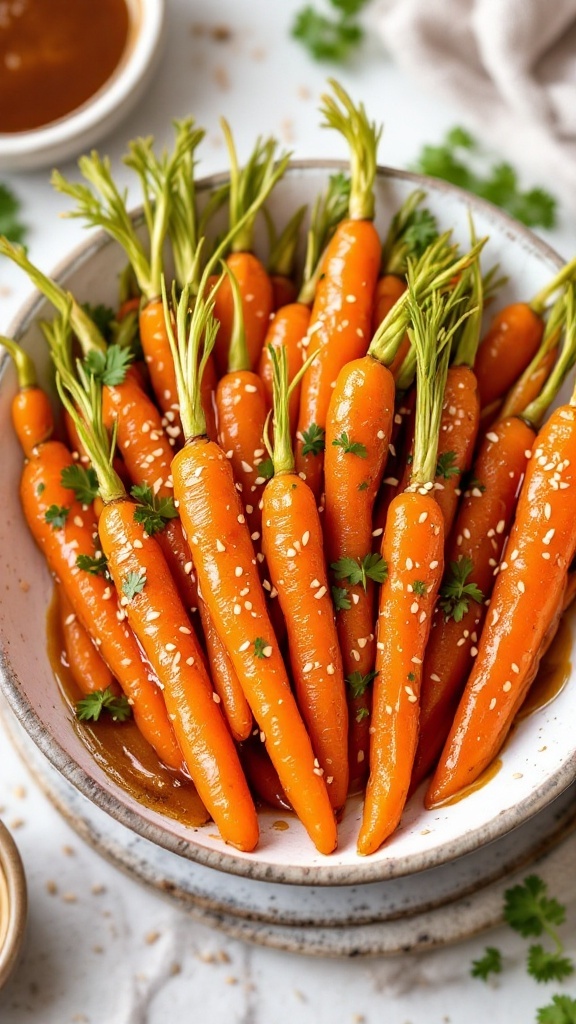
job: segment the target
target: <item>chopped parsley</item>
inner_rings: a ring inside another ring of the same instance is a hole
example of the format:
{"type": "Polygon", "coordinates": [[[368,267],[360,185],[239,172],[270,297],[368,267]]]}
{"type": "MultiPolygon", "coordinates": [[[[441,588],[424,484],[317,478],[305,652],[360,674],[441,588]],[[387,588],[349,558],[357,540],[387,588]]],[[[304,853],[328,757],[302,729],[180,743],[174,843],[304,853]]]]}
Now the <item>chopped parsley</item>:
{"type": "Polygon", "coordinates": [[[324,429],[313,423],[308,429],[302,432],[302,438],[303,442],[302,455],[312,454],[317,455],[325,450],[325,433],[324,429]]]}
{"type": "Polygon", "coordinates": [[[75,497],[81,504],[90,505],[98,495],[98,480],[95,470],[91,467],[86,468],[77,463],[75,463],[64,468],[61,473],[61,482],[62,486],[74,492],[75,497]]]}
{"type": "Polygon", "coordinates": [[[53,504],[45,511],[45,521],[52,526],[53,529],[60,529],[64,527],[71,509],[67,507],[63,507],[53,504]]]}
{"type": "Polygon", "coordinates": [[[116,696],[110,686],[103,690],[98,690],[88,694],[76,703],[75,708],[78,719],[82,721],[98,721],[103,710],[107,712],[112,716],[114,721],[124,722],[131,716],[131,707],[125,695],[116,696]]]}
{"type": "Polygon", "coordinates": [[[449,571],[445,578],[440,590],[439,606],[444,613],[446,619],[453,618],[456,623],[460,622],[468,611],[470,599],[481,605],[485,597],[479,587],[473,582],[466,582],[473,569],[473,561],[468,557],[461,556],[458,560],[450,563],[449,571]]]}

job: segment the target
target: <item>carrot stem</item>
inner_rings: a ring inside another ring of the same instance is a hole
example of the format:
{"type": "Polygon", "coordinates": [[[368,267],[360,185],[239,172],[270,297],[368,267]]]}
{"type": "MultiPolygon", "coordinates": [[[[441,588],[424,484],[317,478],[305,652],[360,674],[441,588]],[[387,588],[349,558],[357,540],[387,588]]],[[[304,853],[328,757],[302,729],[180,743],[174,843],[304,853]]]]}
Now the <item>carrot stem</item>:
{"type": "Polygon", "coordinates": [[[267,223],[269,238],[269,249],[267,269],[270,276],[275,275],[291,278],[295,268],[296,255],[302,224],[307,211],[307,205],[302,205],[291,217],[279,235],[276,234],[274,223],[267,209],[263,207],[263,212],[267,223]]]}
{"type": "MultiPolygon", "coordinates": [[[[575,298],[575,285],[569,285],[566,292],[564,301],[565,305],[566,333],[564,344],[559,357],[539,396],[525,408],[521,417],[532,426],[539,426],[549,405],[554,399],[561,385],[569,372],[576,362],[576,321],[575,298]]],[[[571,404],[576,404],[576,388],[571,400],[571,404]]]]}
{"type": "Polygon", "coordinates": [[[317,197],[313,207],[310,224],[307,235],[306,255],[301,288],[297,301],[306,305],[312,305],[322,264],[324,251],[338,224],[346,214],[349,205],[351,184],[349,176],[339,173],[331,176],[325,193],[317,197]]]}
{"type": "Polygon", "coordinates": [[[0,335],[0,345],[5,348],[13,360],[17,375],[19,389],[22,390],[26,388],[37,386],[37,375],[34,363],[29,355],[14,341],[0,335]]]}
{"type": "Polygon", "coordinates": [[[232,373],[250,370],[250,359],[247,344],[242,305],[242,298],[238,280],[227,264],[223,262],[223,269],[230,282],[232,292],[234,311],[233,325],[228,354],[228,373],[232,373]]]}
{"type": "Polygon", "coordinates": [[[539,316],[542,316],[545,311],[549,298],[567,282],[571,282],[576,274],[576,257],[574,257],[553,277],[551,281],[538,292],[529,303],[531,310],[539,316]]]}
{"type": "Polygon", "coordinates": [[[383,127],[377,128],[375,123],[369,121],[363,104],[354,105],[346,91],[333,79],[327,79],[336,97],[325,94],[320,98],[322,103],[320,110],[326,120],[320,126],[335,129],[347,140],[350,151],[351,177],[351,186],[348,212],[351,220],[373,220],[375,212],[374,186],[377,166],[377,150],[383,127]]]}

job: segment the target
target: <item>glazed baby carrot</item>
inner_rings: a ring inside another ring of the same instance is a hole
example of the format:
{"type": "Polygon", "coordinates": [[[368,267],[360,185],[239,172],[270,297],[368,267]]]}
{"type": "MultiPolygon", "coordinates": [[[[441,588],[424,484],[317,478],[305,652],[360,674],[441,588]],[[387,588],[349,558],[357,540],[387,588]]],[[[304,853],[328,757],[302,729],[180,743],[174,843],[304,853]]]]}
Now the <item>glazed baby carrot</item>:
{"type": "MultiPolygon", "coordinates": [[[[567,571],[576,550],[576,523],[570,498],[576,462],[576,394],[569,403],[556,409],[537,435],[528,465],[506,551],[506,568],[500,567],[478,648],[478,653],[437,768],[426,796],[427,807],[442,802],[476,779],[499,751],[536,672],[545,638],[561,605],[566,585],[567,571]]],[[[573,354],[576,327],[572,295],[570,291],[566,345],[573,354]]],[[[550,389],[554,388],[557,366],[549,382],[550,389]]],[[[540,396],[545,401],[547,387],[540,396]]]]}
{"type": "Polygon", "coordinates": [[[458,325],[443,326],[450,312],[451,296],[443,300],[435,292],[423,307],[416,297],[409,268],[410,341],[417,356],[416,430],[411,483],[405,492],[395,497],[389,508],[381,551],[388,572],[380,593],[370,749],[370,770],[357,849],[362,856],[375,852],[398,825],[407,796],[417,741],[420,680],[435,598],[442,577],[444,553],[443,517],[433,494],[442,403],[448,365],[450,340],[458,325]]]}
{"type": "MultiPolygon", "coordinates": [[[[272,283],[263,263],[252,251],[255,218],[261,204],[258,200],[267,177],[271,174],[276,154],[276,143],[272,138],[266,141],[258,140],[255,148],[245,167],[240,169],[230,128],[225,120],[221,119],[230,161],[229,238],[226,262],[238,285],[242,299],[242,311],[250,369],[255,370],[258,364],[274,303],[272,283]]],[[[224,374],[228,365],[228,354],[234,327],[234,301],[229,278],[226,278],[215,295],[215,316],[219,324],[214,354],[220,376],[224,374]]],[[[280,159],[280,165],[284,168],[288,159],[286,155],[280,159]]],[[[210,289],[214,283],[213,278],[207,282],[210,289]]]]}
{"type": "Polygon", "coordinates": [[[565,319],[565,297],[563,291],[554,303],[547,319],[541,344],[534,357],[524,372],[514,384],[506,396],[499,412],[499,417],[504,418],[521,413],[539,394],[549,376],[558,355],[560,337],[565,319]]]}
{"type": "Polygon", "coordinates": [[[103,660],[92,640],[75,613],[72,605],[61,586],[57,584],[57,593],[58,613],[68,667],[77,686],[82,695],[111,688],[115,694],[120,692],[108,667],[103,660]]]}
{"type": "Polygon", "coordinates": [[[19,442],[26,458],[33,458],[36,448],[50,439],[54,431],[54,419],[50,401],[45,391],[38,385],[35,365],[29,355],[15,342],[3,336],[0,339],[0,345],[7,350],[13,361],[17,376],[18,388],[11,405],[12,422],[19,442]]]}
{"type": "Polygon", "coordinates": [[[286,794],[320,852],[332,853],[337,843],[336,824],[324,780],[316,768],[313,750],[293,697],[283,661],[268,614],[245,516],[229,463],[221,449],[206,438],[204,418],[199,400],[199,383],[206,358],[214,342],[217,325],[212,314],[213,304],[204,299],[205,288],[201,288],[193,311],[189,314],[189,296],[185,288],[177,306],[176,338],[172,330],[171,311],[167,308],[166,321],[176,367],[183,426],[187,442],[172,462],[174,490],[196,568],[200,589],[227,650],[286,794]]]}
{"type": "Polygon", "coordinates": [[[511,304],[498,312],[493,318],[487,333],[479,347],[475,363],[475,368],[482,408],[490,405],[506,394],[530,363],[539,348],[544,330],[544,315],[547,302],[551,295],[574,276],[576,269],[576,258],[563,267],[559,272],[529,303],[521,302],[511,304]]]}
{"type": "Polygon", "coordinates": [[[243,307],[240,289],[232,271],[228,269],[226,279],[231,291],[235,313],[228,352],[228,371],[219,381],[216,390],[216,407],[218,423],[218,443],[229,459],[246,514],[251,536],[256,548],[260,549],[262,515],[260,505],[266,478],[266,452],[264,441],[264,429],[268,412],[263,383],[259,375],[251,370],[242,311],[243,307]]]}
{"type": "MultiPolygon", "coordinates": [[[[323,195],[319,196],[314,204],[307,236],[306,256],[301,288],[296,301],[277,310],[269,325],[259,364],[258,371],[264,385],[268,409],[273,409],[273,373],[270,346],[278,351],[284,347],[287,356],[289,380],[292,381],[302,366],[304,351],[308,343],[307,334],[310,322],[310,307],[313,300],[325,248],[335,229],[347,210],[351,181],[341,173],[330,176],[328,187],[323,195]]],[[[291,389],[290,406],[290,425],[291,437],[295,436],[298,420],[301,384],[291,389]]]]}
{"type": "Polygon", "coordinates": [[[323,473],[323,450],[311,441],[323,437],[332,388],[340,370],[349,361],[363,356],[366,352],[371,331],[372,308],[381,255],[380,242],[374,223],[374,188],[377,148],[381,132],[368,119],[362,103],[356,107],[341,87],[331,79],[330,83],[337,99],[324,95],[322,110],[326,127],[336,128],[349,143],[351,158],[351,187],[348,215],[338,226],[326,250],[312,311],[308,336],[310,340],[308,351],[318,353],[302,381],[297,439],[296,470],[304,474],[318,501],[322,489],[323,473]]]}
{"type": "Polygon", "coordinates": [[[299,708],[305,721],[320,768],[325,778],[332,805],[338,811],[344,806],[348,789],[348,715],[342,663],[325,565],[321,525],[314,496],[307,484],[295,473],[293,452],[289,429],[289,392],[287,359],[285,353],[271,350],[274,372],[274,446],[270,450],[274,474],[266,486],[263,498],[263,548],[272,584],[278,591],[278,597],[286,622],[289,656],[299,708]]]}
{"type": "Polygon", "coordinates": [[[159,545],[138,517],[138,507],[129,497],[111,465],[111,451],[102,418],[101,386],[79,366],[79,381],[71,372],[68,354],[53,346],[53,355],[57,370],[57,385],[62,402],[76,419],[78,431],[97,474],[104,506],[98,524],[98,532],[108,569],[128,619],[159,682],[164,701],[188,770],[202,800],[217,825],[223,840],[242,850],[253,850],[258,840],[258,823],[253,803],[232,741],[214,694],[197,641],[159,545]]]}

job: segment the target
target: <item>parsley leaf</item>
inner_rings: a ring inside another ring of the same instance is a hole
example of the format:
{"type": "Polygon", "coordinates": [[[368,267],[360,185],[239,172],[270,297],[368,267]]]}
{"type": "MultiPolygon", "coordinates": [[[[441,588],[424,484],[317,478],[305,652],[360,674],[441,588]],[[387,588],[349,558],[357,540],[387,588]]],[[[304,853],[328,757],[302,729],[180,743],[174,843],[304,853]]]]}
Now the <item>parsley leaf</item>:
{"type": "Polygon", "coordinates": [[[348,610],[351,608],[351,603],[346,589],[334,586],[332,586],[331,589],[333,603],[335,611],[348,610]]]}
{"type": "Polygon", "coordinates": [[[325,450],[325,430],[314,423],[308,429],[302,432],[303,443],[302,455],[310,454],[315,455],[319,454],[325,450]]]}
{"type": "Polygon", "coordinates": [[[45,489],[46,485],[42,482],[41,482],[37,485],[36,490],[36,492],[37,496],[41,496],[45,489]]]}
{"type": "Polygon", "coordinates": [[[125,695],[116,696],[110,686],[103,690],[98,690],[90,693],[76,703],[75,708],[78,719],[82,721],[98,721],[103,710],[105,710],[112,716],[113,720],[123,722],[131,716],[131,707],[125,695]]]}
{"type": "Polygon", "coordinates": [[[485,950],[484,956],[477,960],[473,961],[470,973],[472,977],[478,977],[485,981],[491,973],[498,974],[502,972],[502,957],[501,952],[498,948],[488,946],[485,950]]]}
{"type": "Polygon", "coordinates": [[[110,341],[112,337],[112,327],[115,322],[115,313],[113,309],[101,303],[94,305],[87,302],[82,304],[82,308],[87,314],[107,341],[110,341]]]}
{"type": "Polygon", "coordinates": [[[152,489],[147,484],[135,485],[131,488],[131,496],[139,503],[134,512],[134,522],[143,524],[146,533],[150,536],[162,531],[165,527],[168,520],[176,518],[178,514],[172,496],[162,497],[154,495],[152,489]]]}
{"type": "Polygon", "coordinates": [[[266,640],[261,637],[257,637],[254,641],[254,657],[261,659],[266,658],[270,652],[268,649],[270,645],[268,644],[266,640]]]}
{"type": "Polygon", "coordinates": [[[21,207],[20,201],[14,193],[7,185],[0,183],[0,233],[8,238],[9,241],[20,244],[24,242],[27,229],[22,223],[19,218],[21,207]]]}
{"type": "Polygon", "coordinates": [[[413,593],[419,596],[425,596],[427,592],[427,586],[424,582],[419,580],[415,580],[412,585],[413,593]]]}
{"type": "Polygon", "coordinates": [[[538,187],[525,191],[520,188],[516,171],[509,163],[499,161],[490,166],[486,153],[482,151],[472,136],[462,128],[457,127],[449,131],[439,146],[424,146],[413,169],[429,175],[449,181],[494,203],[528,226],[555,227],[557,201],[551,194],[538,187]],[[476,169],[483,164],[483,170],[476,169]]]}
{"type": "Polygon", "coordinates": [[[387,564],[383,558],[376,553],[371,553],[358,560],[352,558],[344,557],[331,565],[337,580],[347,580],[352,586],[361,584],[366,591],[368,578],[378,583],[382,583],[386,580],[388,571],[387,564]]]}
{"type": "Polygon", "coordinates": [[[370,716],[370,710],[366,707],[362,707],[357,710],[355,718],[358,725],[361,721],[370,716]]]}
{"type": "Polygon", "coordinates": [[[352,697],[355,699],[359,698],[363,696],[370,682],[374,680],[379,673],[376,671],[371,671],[364,675],[360,671],[355,671],[346,677],[346,682],[350,688],[352,697]]]}
{"type": "Polygon", "coordinates": [[[113,386],[123,383],[129,365],[134,357],[130,349],[114,344],[108,346],[105,352],[94,349],[89,351],[84,360],[84,367],[87,373],[91,375],[99,382],[104,385],[113,386]]]}
{"type": "Polygon", "coordinates": [[[52,526],[53,529],[58,529],[63,528],[70,512],[70,508],[56,506],[58,505],[53,504],[45,511],[45,521],[52,526]]]}
{"type": "Polygon", "coordinates": [[[358,491],[363,491],[367,489],[369,485],[368,486],[368,481],[364,481],[358,485],[358,491]]]}
{"type": "Polygon", "coordinates": [[[90,505],[98,495],[98,480],[95,470],[91,467],[86,468],[77,463],[75,463],[64,468],[61,473],[61,482],[62,486],[73,491],[76,499],[82,504],[90,505]]]}
{"type": "Polygon", "coordinates": [[[548,952],[541,944],[530,945],[527,961],[527,971],[537,982],[544,983],[552,980],[561,981],[574,973],[574,965],[570,959],[561,955],[560,952],[548,952]]]}
{"type": "Polygon", "coordinates": [[[484,595],[474,582],[466,583],[467,578],[473,570],[473,563],[470,558],[461,556],[458,560],[450,563],[449,573],[445,577],[444,582],[440,589],[440,595],[439,606],[445,614],[446,619],[453,618],[455,622],[459,623],[468,611],[470,599],[480,604],[484,601],[484,595]]]}
{"type": "Polygon", "coordinates": [[[258,475],[266,480],[271,479],[274,475],[274,466],[273,461],[270,457],[261,462],[258,466],[258,475]]]}
{"type": "Polygon", "coordinates": [[[365,445],[361,443],[351,441],[345,431],[340,436],[332,441],[332,446],[341,447],[345,453],[354,454],[362,458],[367,458],[367,450],[365,445]]]}
{"type": "Polygon", "coordinates": [[[556,995],[552,997],[552,1004],[537,1010],[537,1024],[576,1024],[576,1000],[566,995],[556,995]]]}
{"type": "Polygon", "coordinates": [[[459,475],[461,471],[456,463],[456,453],[452,451],[441,454],[438,458],[435,476],[447,479],[459,475]]]}
{"type": "Polygon", "coordinates": [[[565,919],[565,907],[556,900],[547,897],[547,885],[538,875],[532,875],[525,878],[524,883],[507,890],[505,894],[504,916],[507,923],[524,937],[539,936],[550,927],[562,924],[565,919]]]}
{"type": "Polygon", "coordinates": [[[97,558],[86,554],[77,555],[76,562],[77,567],[93,575],[100,575],[107,576],[107,558],[101,553],[97,558]]]}
{"type": "Polygon", "coordinates": [[[435,241],[438,236],[438,230],[436,220],[429,210],[425,208],[415,210],[409,218],[409,222],[403,233],[403,241],[407,251],[407,255],[415,259],[420,258],[431,243],[435,241]]]}
{"type": "Polygon", "coordinates": [[[319,12],[310,4],[297,12],[291,31],[292,36],[304,45],[313,58],[320,61],[326,60],[340,62],[345,62],[352,52],[361,42],[364,36],[363,28],[353,20],[353,16],[367,0],[332,0],[332,6],[342,9],[338,17],[330,17],[319,12]]]}
{"type": "Polygon", "coordinates": [[[146,574],[132,571],[127,574],[122,583],[122,592],[129,600],[133,600],[135,596],[143,591],[147,581],[146,574]]]}

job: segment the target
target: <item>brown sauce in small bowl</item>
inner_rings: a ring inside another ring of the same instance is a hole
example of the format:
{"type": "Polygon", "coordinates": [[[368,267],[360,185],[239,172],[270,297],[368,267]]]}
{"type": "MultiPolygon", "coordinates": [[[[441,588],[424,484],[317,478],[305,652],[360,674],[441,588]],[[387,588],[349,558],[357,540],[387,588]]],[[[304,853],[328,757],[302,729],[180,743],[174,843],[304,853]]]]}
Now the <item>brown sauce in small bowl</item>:
{"type": "Polygon", "coordinates": [[[15,133],[39,128],[58,120],[80,107],[96,94],[111,77],[123,59],[129,41],[131,22],[127,0],[3,0],[0,4],[0,133],[15,133]]]}

